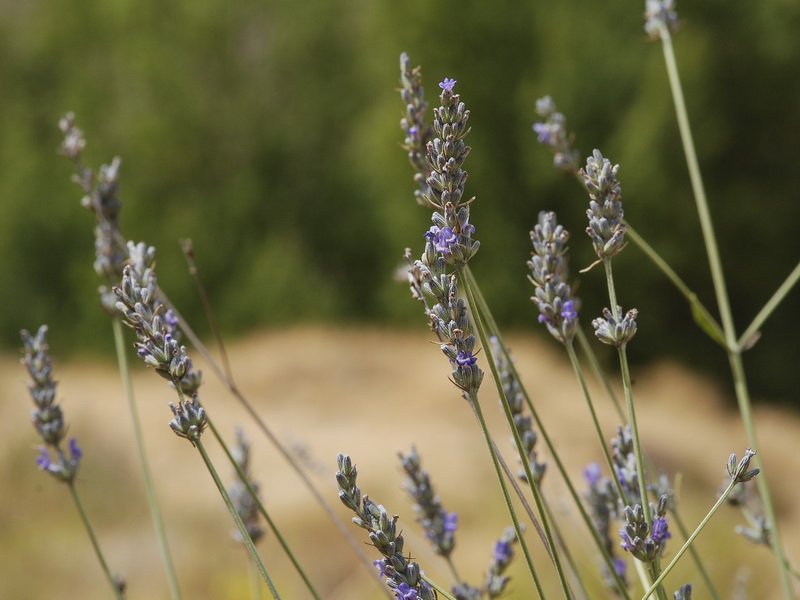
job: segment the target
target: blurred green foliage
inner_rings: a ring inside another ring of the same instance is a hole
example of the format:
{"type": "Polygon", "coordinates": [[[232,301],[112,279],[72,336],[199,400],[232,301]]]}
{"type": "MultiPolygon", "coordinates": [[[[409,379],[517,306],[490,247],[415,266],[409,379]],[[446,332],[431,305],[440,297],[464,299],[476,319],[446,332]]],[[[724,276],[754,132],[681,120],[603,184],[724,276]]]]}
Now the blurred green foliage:
{"type": "MultiPolygon", "coordinates": [[[[469,193],[477,196],[472,218],[483,246],[472,267],[502,322],[537,330],[524,263],[530,254],[528,233],[540,210],[553,209],[573,235],[573,271],[593,261],[584,231],[585,196],[574,181],[556,171],[532,131],[535,99],[549,93],[567,117],[583,157],[595,147],[619,164],[627,219],[652,243],[713,310],[712,290],[659,44],[646,44],[642,15],[645,3],[527,2],[248,0],[228,3],[203,0],[1,1],[0,17],[0,152],[1,336],[6,347],[18,346],[17,330],[50,323],[53,348],[106,352],[110,346],[106,316],[99,310],[93,269],[92,215],[79,207],[80,190],[69,182],[71,164],[56,155],[59,116],[71,109],[89,140],[85,158],[92,167],[122,156],[123,232],[158,247],[160,283],[195,325],[204,319],[176,241],[192,237],[201,272],[226,331],[240,332],[256,326],[327,320],[422,325],[419,308],[392,276],[407,245],[419,254],[429,215],[413,203],[411,171],[399,146],[398,56],[404,50],[423,68],[432,105],[440,79],[452,76],[472,113],[469,193]]],[[[734,3],[715,1],[677,5],[684,25],[674,40],[740,331],[798,261],[800,206],[792,177],[800,160],[800,40],[795,31],[800,8],[796,2],[734,3]]],[[[724,355],[692,325],[687,305],[632,245],[614,264],[622,304],[640,309],[640,329],[631,357],[676,356],[695,367],[726,372],[724,355]]],[[[746,356],[756,394],[789,401],[797,398],[792,373],[798,354],[797,293],[795,289],[764,329],[764,339],[746,356]]],[[[585,324],[605,305],[604,282],[599,270],[579,277],[585,324]]]]}

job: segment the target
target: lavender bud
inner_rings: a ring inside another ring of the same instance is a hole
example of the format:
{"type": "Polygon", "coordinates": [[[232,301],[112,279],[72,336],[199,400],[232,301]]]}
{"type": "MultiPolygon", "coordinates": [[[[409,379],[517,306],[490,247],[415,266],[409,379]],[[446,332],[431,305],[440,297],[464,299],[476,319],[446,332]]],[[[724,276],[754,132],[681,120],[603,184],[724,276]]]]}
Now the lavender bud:
{"type": "Polygon", "coordinates": [[[607,260],[620,252],[626,244],[624,237],[627,228],[622,222],[624,214],[620,200],[621,188],[616,177],[620,165],[612,165],[609,160],[603,157],[599,150],[594,150],[593,155],[587,159],[586,167],[579,172],[583,180],[590,197],[590,207],[587,213],[589,220],[589,226],[586,231],[591,239],[596,253],[601,260],[607,260]]]}
{"type": "MultiPolygon", "coordinates": [[[[619,348],[625,346],[634,336],[637,329],[636,318],[638,314],[638,310],[634,309],[629,310],[621,321],[617,322],[611,312],[608,308],[604,308],[603,311],[604,318],[597,318],[592,321],[592,325],[595,329],[595,335],[602,342],[619,348]]],[[[622,312],[622,307],[617,306],[618,312],[622,312]]]]}
{"type": "Polygon", "coordinates": [[[753,479],[761,470],[757,468],[748,471],[750,463],[752,457],[756,455],[756,452],[749,448],[746,448],[745,455],[737,465],[735,453],[730,455],[727,467],[730,477],[738,483],[743,483],[753,479]]]}
{"type": "Polygon", "coordinates": [[[169,426],[177,435],[190,441],[194,446],[207,425],[206,415],[204,409],[199,403],[197,396],[195,395],[190,403],[188,400],[179,401],[177,405],[169,402],[169,406],[173,413],[174,419],[169,422],[169,426]]]}
{"type": "Polygon", "coordinates": [[[676,11],[674,10],[675,4],[674,0],[646,0],[646,4],[645,19],[646,19],[645,30],[652,40],[661,38],[661,28],[664,27],[671,33],[675,33],[679,28],[680,24],[676,11]]]}

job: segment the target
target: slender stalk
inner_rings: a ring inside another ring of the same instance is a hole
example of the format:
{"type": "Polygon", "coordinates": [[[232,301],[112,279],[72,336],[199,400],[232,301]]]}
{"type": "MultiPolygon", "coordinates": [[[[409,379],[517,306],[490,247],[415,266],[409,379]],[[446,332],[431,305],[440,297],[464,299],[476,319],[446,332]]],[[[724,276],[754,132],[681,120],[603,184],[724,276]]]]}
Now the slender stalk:
{"type": "MultiPolygon", "coordinates": [[[[639,490],[642,507],[647,524],[651,526],[653,521],[648,499],[644,465],[632,393],[632,386],[625,345],[621,345],[618,350],[623,387],[625,397],[629,423],[633,442],[637,468],[639,490]]],[[[611,260],[603,260],[611,308],[615,320],[618,322],[622,319],[617,302],[611,260]]]]}
{"type": "MultiPolygon", "coordinates": [[[[464,277],[464,288],[470,307],[472,307],[471,314],[481,341],[481,345],[487,354],[487,360],[498,390],[499,396],[520,457],[537,507],[556,571],[565,596],[568,600],[572,596],[550,527],[547,514],[544,508],[541,494],[531,471],[530,464],[513,418],[509,405],[502,388],[499,375],[495,361],[491,355],[491,350],[485,325],[480,313],[476,308],[477,304],[472,286],[472,277],[464,277]]],[[[487,444],[492,445],[487,431],[485,435],[487,439],[487,444]]],[[[498,475],[502,482],[502,476],[498,470],[498,475]]],[[[477,395],[474,401],[477,405],[477,395]]],[[[494,456],[494,448],[491,452],[494,456]]]]}
{"type": "MultiPolygon", "coordinates": [[[[547,447],[552,459],[568,490],[569,494],[590,534],[608,569],[609,574],[613,577],[617,586],[616,591],[626,600],[631,600],[628,591],[623,581],[616,571],[611,557],[606,547],[585,508],[548,433],[525,387],[521,385],[521,391],[541,437],[547,447]]],[[[488,325],[489,329],[498,339],[509,364],[509,368],[516,379],[521,382],[520,377],[504,343],[498,326],[479,287],[468,265],[461,271],[472,280],[472,286],[477,304],[488,325]]]]}
{"type": "Polygon", "coordinates": [[[538,597],[542,600],[546,598],[542,589],[540,581],[532,560],[525,537],[515,511],[512,500],[505,482],[483,414],[476,394],[471,394],[469,401],[474,405],[479,424],[492,461],[509,515],[516,533],[530,574],[537,592],[538,597]]]}
{"type": "Polygon", "coordinates": [[[624,502],[625,496],[624,491],[618,477],[614,475],[616,471],[601,429],[585,379],[574,348],[573,342],[571,341],[566,345],[566,349],[588,407],[595,429],[597,435],[612,479],[616,485],[618,495],[624,502]]]}
{"type": "Polygon", "coordinates": [[[696,295],[661,256],[651,247],[647,241],[638,234],[628,222],[624,221],[627,228],[626,234],[665,275],[675,286],[688,302],[695,320],[700,327],[713,339],[725,347],[725,334],[719,324],[696,295]]]}
{"type": "Polygon", "coordinates": [[[428,577],[423,573],[420,574],[421,579],[425,581],[429,585],[438,593],[438,595],[448,600],[456,600],[447,590],[438,585],[435,581],[428,577]]]}
{"type": "Polygon", "coordinates": [[[721,496],[688,539],[675,555],[671,562],[665,567],[659,576],[645,593],[642,598],[642,600],[649,598],[680,559],[697,537],[737,484],[736,479],[731,479],[731,481],[721,496]]]}
{"type": "Polygon", "coordinates": [[[234,379],[227,375],[211,355],[207,348],[199,338],[186,320],[182,318],[178,310],[169,300],[164,292],[160,289],[161,298],[166,306],[172,309],[181,322],[181,328],[193,345],[206,361],[211,369],[232,395],[242,406],[268,440],[287,462],[328,517],[351,547],[362,565],[385,596],[393,600],[392,594],[381,581],[370,560],[363,551],[361,545],[331,507],[290,451],[276,436],[236,384],[234,379]]]}
{"type": "Polygon", "coordinates": [[[214,467],[214,466],[207,453],[200,437],[196,436],[192,441],[196,446],[226,505],[235,523],[243,541],[254,562],[255,565],[268,587],[274,599],[279,600],[280,596],[271,579],[242,521],[214,467]]]}
{"type": "Polygon", "coordinates": [[[113,590],[115,597],[119,600],[124,600],[124,595],[120,584],[111,573],[103,554],[100,548],[93,528],[88,518],[73,482],[68,482],[68,486],[74,503],[77,509],[99,562],[113,590]]]}
{"type": "Polygon", "coordinates": [[[753,339],[763,324],[789,292],[797,283],[800,278],[800,263],[797,264],[790,274],[764,306],[737,341],[737,347],[745,351],[749,347],[751,339],[753,339]]]}
{"type": "Polygon", "coordinates": [[[252,600],[262,600],[262,596],[261,585],[258,571],[252,559],[248,555],[248,577],[250,588],[250,596],[252,600]]]}
{"type": "Polygon", "coordinates": [[[249,492],[254,500],[259,511],[266,521],[279,543],[282,549],[292,563],[295,569],[303,580],[308,590],[316,600],[320,600],[320,597],[304,570],[297,560],[294,554],[275,523],[271,518],[257,494],[250,483],[249,479],[231,453],[228,447],[212,420],[207,413],[206,417],[209,427],[236,471],[238,476],[249,492]]]}
{"type": "Polygon", "coordinates": [[[144,480],[147,500],[166,573],[171,596],[175,600],[181,600],[181,594],[168,542],[165,525],[161,513],[147,456],[145,449],[140,420],[134,394],[130,371],[125,348],[123,331],[120,319],[115,317],[112,322],[118,365],[128,405],[136,443],[137,452],[144,480]]]}
{"type": "MultiPolygon", "coordinates": [[[[741,349],[737,342],[729,297],[727,292],[724,275],[695,149],[670,34],[666,26],[661,24],[659,29],[665,61],[683,145],[702,230],[726,342],[728,356],[732,372],[738,405],[751,447],[759,447],[752,415],[750,395],[747,387],[741,355],[741,349]]],[[[774,507],[766,477],[760,477],[757,482],[765,513],[771,527],[771,546],[776,560],[785,597],[789,600],[795,598],[788,570],[774,507]]],[[[763,464],[763,458],[758,460],[763,464]]]]}

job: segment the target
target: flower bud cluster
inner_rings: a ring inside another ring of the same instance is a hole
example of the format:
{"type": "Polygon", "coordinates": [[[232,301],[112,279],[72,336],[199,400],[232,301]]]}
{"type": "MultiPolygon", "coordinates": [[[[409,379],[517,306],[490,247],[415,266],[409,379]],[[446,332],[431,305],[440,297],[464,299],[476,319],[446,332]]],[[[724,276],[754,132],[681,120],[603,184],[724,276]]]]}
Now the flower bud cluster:
{"type": "MultiPolygon", "coordinates": [[[[611,558],[614,571],[624,585],[626,581],[626,564],[624,560],[614,556],[615,545],[612,541],[610,533],[612,519],[617,517],[621,512],[621,505],[616,487],[608,477],[602,477],[599,463],[590,463],[584,470],[584,478],[590,487],[585,495],[589,507],[593,525],[603,542],[605,548],[611,558]]],[[[610,570],[604,564],[603,569],[604,582],[609,589],[617,588],[617,582],[610,570]]]]}
{"type": "Polygon", "coordinates": [[[401,121],[401,126],[406,136],[401,147],[407,151],[410,162],[415,171],[414,180],[418,186],[415,195],[418,204],[433,209],[437,208],[428,199],[430,192],[426,180],[428,173],[426,147],[432,136],[432,127],[424,121],[428,105],[424,98],[424,89],[422,85],[421,67],[412,68],[409,57],[406,53],[402,53],[400,59],[401,81],[401,98],[405,108],[405,115],[401,121]]]}
{"type": "Polygon", "coordinates": [[[397,515],[390,517],[384,507],[371,501],[367,495],[362,495],[357,483],[357,470],[348,455],[338,454],[336,478],[339,489],[339,499],[358,516],[352,519],[356,525],[368,531],[370,540],[374,546],[384,557],[373,564],[380,570],[381,577],[386,576],[388,585],[399,598],[410,600],[435,600],[436,595],[432,588],[421,578],[421,571],[418,564],[403,555],[404,537],[397,532],[397,515]]]}
{"type": "MultiPolygon", "coordinates": [[[[95,255],[94,269],[99,276],[113,283],[119,280],[127,257],[120,232],[119,217],[122,205],[119,195],[119,171],[121,162],[119,157],[115,157],[109,165],[102,165],[97,173],[82,164],[81,156],[86,144],[83,133],[75,124],[75,117],[73,113],[69,113],[60,119],[59,126],[64,136],[59,152],[74,163],[76,170],[73,180],[79,185],[85,194],[81,201],[81,205],[93,212],[96,216],[95,237],[95,255]]],[[[105,285],[99,289],[102,307],[111,315],[116,315],[114,294],[105,285]]]]}
{"type": "Polygon", "coordinates": [[[668,499],[666,495],[661,495],[657,506],[650,504],[651,513],[654,515],[652,525],[648,525],[644,515],[642,505],[638,504],[634,506],[628,505],[623,509],[626,522],[623,528],[619,531],[622,548],[630,553],[639,560],[649,564],[662,554],[667,540],[672,537],[668,529],[666,514],[668,499]]]}
{"type": "Polygon", "coordinates": [[[622,223],[624,215],[620,199],[621,188],[616,177],[620,165],[612,165],[609,160],[603,157],[599,150],[595,149],[592,156],[587,159],[586,167],[580,170],[579,174],[582,178],[590,197],[590,207],[587,211],[589,226],[586,231],[591,239],[596,253],[601,260],[608,260],[620,252],[626,244],[624,237],[627,227],[622,223]]]}
{"type": "Polygon", "coordinates": [[[673,596],[674,600],[692,600],[692,584],[686,584],[681,586],[678,591],[674,592],[673,596]]]}
{"type": "Polygon", "coordinates": [[[529,278],[536,288],[535,294],[531,299],[540,311],[539,322],[545,324],[553,337],[565,344],[570,343],[577,331],[578,317],[576,306],[569,283],[567,283],[568,273],[567,257],[569,234],[557,221],[555,212],[543,212],[539,214],[538,221],[530,235],[534,250],[533,256],[527,264],[531,272],[529,278]]]}
{"type": "Polygon", "coordinates": [[[180,337],[177,318],[171,310],[165,310],[165,305],[161,302],[154,268],[155,262],[155,248],[147,246],[143,243],[136,244],[128,242],[129,263],[125,267],[120,285],[113,288],[117,299],[116,308],[123,314],[125,323],[133,329],[138,340],[135,344],[138,356],[149,366],[153,366],[158,374],[180,389],[181,393],[190,396],[195,394],[202,381],[201,372],[194,370],[191,359],[187,355],[186,348],[179,343],[180,337]]]}
{"type": "Polygon", "coordinates": [[[727,468],[729,476],[738,483],[743,483],[749,481],[759,474],[760,469],[756,468],[751,470],[749,468],[752,457],[757,453],[748,447],[745,452],[745,456],[737,463],[737,458],[735,454],[731,454],[728,461],[727,468]]]}
{"type": "Polygon", "coordinates": [[[471,199],[463,202],[464,186],[469,174],[461,168],[471,148],[463,141],[469,130],[466,124],[470,115],[459,95],[453,92],[456,80],[446,79],[439,84],[442,91],[440,97],[441,106],[434,108],[433,135],[426,145],[427,174],[426,182],[428,189],[426,204],[435,210],[432,217],[433,225],[425,235],[428,246],[443,257],[448,265],[461,267],[478,251],[479,242],[471,238],[476,228],[469,223],[471,199]]]}
{"type": "MultiPolygon", "coordinates": [[[[228,490],[228,494],[242,521],[249,536],[255,545],[265,532],[260,522],[260,516],[256,499],[236,472],[236,480],[228,490]]],[[[246,438],[242,429],[237,427],[236,432],[237,443],[232,448],[232,456],[244,474],[253,491],[258,495],[259,485],[252,479],[249,467],[250,461],[250,443],[246,438]]],[[[244,542],[238,529],[233,529],[232,534],[233,538],[240,543],[244,542]]]]}
{"type": "Polygon", "coordinates": [[[542,122],[538,122],[533,125],[533,130],[537,134],[539,142],[549,147],[554,152],[554,166],[569,173],[576,173],[578,169],[579,154],[572,146],[574,136],[567,134],[565,115],[557,111],[555,103],[549,95],[536,100],[536,112],[546,120],[542,122]]]}
{"type": "Polygon", "coordinates": [[[82,452],[78,446],[75,438],[68,440],[69,456],[61,449],[61,444],[66,434],[66,427],[60,406],[55,403],[56,384],[52,377],[52,363],[49,353],[49,347],[46,340],[47,326],[43,324],[34,336],[25,330],[21,331],[24,355],[21,361],[26,368],[31,379],[28,388],[35,407],[32,413],[32,421],[37,432],[44,443],[40,448],[40,454],[35,460],[40,469],[49,473],[60,481],[71,483],[77,474],[82,452]],[[52,460],[49,448],[56,454],[56,461],[52,460]]]}
{"type": "Polygon", "coordinates": [[[661,30],[664,26],[670,33],[674,33],[679,29],[680,25],[678,16],[675,10],[675,0],[646,0],[646,4],[645,19],[646,19],[645,30],[653,41],[661,37],[661,30]]]}
{"type": "Polygon", "coordinates": [[[434,552],[446,558],[449,557],[455,546],[455,533],[457,529],[457,514],[445,511],[439,498],[435,494],[427,471],[421,468],[420,459],[414,447],[407,456],[399,453],[402,467],[407,477],[404,482],[404,488],[410,495],[414,502],[413,507],[417,516],[417,521],[424,529],[426,538],[430,541],[434,552]]]}
{"type": "Polygon", "coordinates": [[[170,428],[179,436],[189,440],[193,447],[208,424],[204,408],[200,405],[197,395],[194,395],[191,402],[186,399],[179,400],[178,404],[169,403],[169,406],[173,413],[174,417],[169,423],[170,428]]]}
{"type": "MultiPolygon", "coordinates": [[[[617,321],[611,312],[608,308],[603,308],[603,314],[604,318],[597,318],[592,321],[596,337],[603,343],[614,346],[618,348],[623,347],[633,338],[636,333],[637,329],[636,317],[638,316],[638,309],[630,309],[625,315],[622,320],[617,321]]],[[[617,312],[622,313],[622,307],[617,306],[617,312]]]]}
{"type": "MultiPolygon", "coordinates": [[[[497,337],[493,336],[490,339],[492,354],[499,376],[501,385],[519,436],[522,442],[523,450],[528,458],[532,474],[536,484],[540,483],[546,471],[546,463],[537,461],[536,445],[538,437],[532,426],[532,418],[524,413],[525,404],[521,386],[510,367],[509,362],[497,337]]],[[[527,476],[524,470],[519,470],[517,476],[522,480],[527,482],[527,476]]]]}
{"type": "Polygon", "coordinates": [[[513,545],[518,541],[514,527],[510,527],[505,530],[500,539],[494,546],[492,561],[490,563],[486,579],[482,588],[473,587],[463,581],[454,586],[451,591],[456,600],[481,600],[485,598],[494,599],[502,596],[505,589],[511,578],[503,575],[514,556],[513,545]]]}

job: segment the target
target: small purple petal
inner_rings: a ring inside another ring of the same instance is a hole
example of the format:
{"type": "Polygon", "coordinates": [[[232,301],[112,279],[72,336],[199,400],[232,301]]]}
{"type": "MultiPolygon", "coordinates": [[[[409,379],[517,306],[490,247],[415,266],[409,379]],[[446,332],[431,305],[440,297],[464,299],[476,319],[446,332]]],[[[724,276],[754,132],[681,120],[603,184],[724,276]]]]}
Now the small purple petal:
{"type": "Polygon", "coordinates": [[[657,517],[653,520],[651,536],[654,542],[659,543],[671,538],[671,534],[668,530],[668,526],[667,519],[662,517],[657,517]]]}
{"type": "Polygon", "coordinates": [[[456,83],[456,79],[451,79],[445,78],[440,84],[439,82],[439,87],[443,90],[447,92],[452,92],[454,87],[456,83]]]}
{"type": "Polygon", "coordinates": [[[508,562],[511,558],[512,554],[511,547],[510,543],[501,540],[496,543],[493,553],[493,560],[497,563],[504,564],[508,562]]]}
{"type": "Polygon", "coordinates": [[[396,595],[397,600],[418,600],[418,595],[415,589],[411,588],[407,583],[403,582],[397,587],[393,590],[396,595]]]}
{"type": "Polygon", "coordinates": [[[537,133],[538,138],[538,142],[545,144],[549,144],[551,141],[550,131],[545,123],[538,122],[533,125],[533,129],[535,133],[537,133]]]}
{"type": "Polygon", "coordinates": [[[444,531],[447,533],[453,533],[457,530],[458,524],[458,517],[457,513],[447,513],[444,519],[444,531]]]}
{"type": "Polygon", "coordinates": [[[82,457],[83,453],[81,449],[78,447],[77,443],[76,438],[71,438],[69,442],[69,447],[72,458],[74,461],[78,461],[82,457]]]}
{"type": "Polygon", "coordinates": [[[458,354],[456,358],[456,363],[462,366],[468,366],[473,365],[477,362],[477,358],[472,355],[469,351],[462,350],[458,354]]]}
{"type": "Polygon", "coordinates": [[[51,463],[49,454],[46,448],[43,445],[40,449],[40,455],[35,459],[38,466],[41,470],[48,470],[51,463]]]}
{"type": "Polygon", "coordinates": [[[601,472],[599,463],[593,462],[586,466],[583,472],[584,477],[588,484],[592,487],[596,486],[599,482],[601,477],[601,472]]]}

